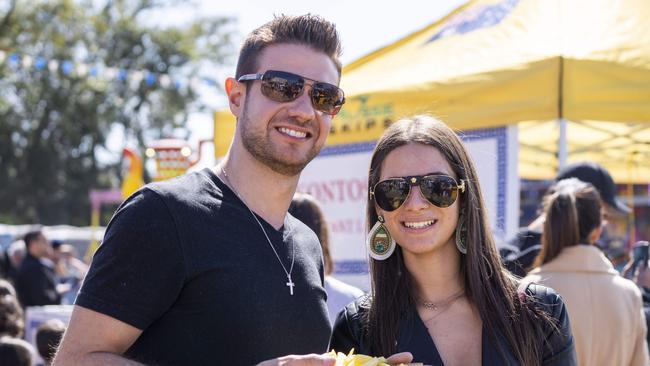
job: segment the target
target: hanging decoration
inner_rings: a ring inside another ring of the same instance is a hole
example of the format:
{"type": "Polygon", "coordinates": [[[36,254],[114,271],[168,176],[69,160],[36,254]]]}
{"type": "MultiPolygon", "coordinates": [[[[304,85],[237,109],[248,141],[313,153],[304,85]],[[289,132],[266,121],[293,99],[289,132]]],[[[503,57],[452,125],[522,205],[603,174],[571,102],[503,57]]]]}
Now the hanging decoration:
{"type": "Polygon", "coordinates": [[[38,70],[43,70],[47,68],[51,73],[61,72],[64,76],[72,76],[102,79],[108,81],[130,82],[139,83],[143,81],[150,87],[158,87],[166,89],[180,89],[189,86],[193,88],[197,88],[201,86],[214,87],[219,86],[216,79],[205,77],[174,77],[166,73],[157,73],[146,70],[138,70],[110,67],[98,64],[81,63],[68,60],[47,59],[43,57],[33,57],[29,55],[14,53],[10,53],[0,50],[0,65],[6,63],[11,70],[17,70],[22,69],[27,70],[31,68],[38,70]]]}

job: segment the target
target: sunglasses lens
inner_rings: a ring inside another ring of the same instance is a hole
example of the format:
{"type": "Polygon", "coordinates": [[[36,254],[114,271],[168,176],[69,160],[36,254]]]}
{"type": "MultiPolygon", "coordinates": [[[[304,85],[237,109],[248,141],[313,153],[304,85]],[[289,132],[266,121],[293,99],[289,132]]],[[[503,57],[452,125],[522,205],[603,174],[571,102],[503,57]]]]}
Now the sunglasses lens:
{"type": "Polygon", "coordinates": [[[334,115],[338,113],[343,103],[343,94],[342,90],[334,85],[320,82],[317,82],[313,84],[310,94],[314,108],[327,114],[334,115]]]}
{"type": "Polygon", "coordinates": [[[437,207],[445,208],[451,206],[456,200],[458,192],[458,186],[456,182],[452,177],[446,176],[425,176],[420,181],[420,189],[424,197],[437,207]]]}
{"type": "Polygon", "coordinates": [[[294,100],[302,94],[304,86],[304,79],[296,75],[289,73],[274,71],[267,71],[262,78],[262,85],[261,90],[263,95],[277,102],[289,102],[294,100]]]}
{"type": "Polygon", "coordinates": [[[394,211],[402,205],[408,196],[410,189],[409,183],[403,179],[389,179],[379,183],[375,186],[374,195],[375,201],[380,208],[387,211],[394,211]]]}

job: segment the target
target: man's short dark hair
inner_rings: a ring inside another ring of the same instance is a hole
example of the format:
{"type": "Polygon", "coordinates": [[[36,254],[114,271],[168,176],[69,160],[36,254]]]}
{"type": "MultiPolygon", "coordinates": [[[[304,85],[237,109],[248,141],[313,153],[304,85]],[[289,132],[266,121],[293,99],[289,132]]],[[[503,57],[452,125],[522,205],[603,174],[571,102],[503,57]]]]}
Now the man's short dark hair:
{"type": "Polygon", "coordinates": [[[308,14],[299,16],[292,16],[282,15],[252,31],[244,41],[239,56],[236,72],[236,77],[256,72],[258,67],[258,59],[263,50],[268,46],[276,44],[295,44],[304,45],[316,51],[320,51],[329,57],[335,65],[340,77],[342,66],[339,58],[341,54],[341,46],[338,33],[334,24],[317,15],[308,14]]]}
{"type": "Polygon", "coordinates": [[[0,337],[0,358],[3,366],[31,366],[32,362],[32,346],[27,342],[21,339],[9,337],[0,337]]]}
{"type": "Polygon", "coordinates": [[[48,366],[52,361],[60,343],[66,328],[65,324],[60,319],[50,319],[39,326],[36,335],[36,343],[37,349],[40,355],[48,366]]]}
{"type": "Polygon", "coordinates": [[[29,232],[24,235],[24,239],[25,245],[27,249],[30,247],[31,243],[39,239],[43,234],[41,230],[34,230],[29,232]]]}

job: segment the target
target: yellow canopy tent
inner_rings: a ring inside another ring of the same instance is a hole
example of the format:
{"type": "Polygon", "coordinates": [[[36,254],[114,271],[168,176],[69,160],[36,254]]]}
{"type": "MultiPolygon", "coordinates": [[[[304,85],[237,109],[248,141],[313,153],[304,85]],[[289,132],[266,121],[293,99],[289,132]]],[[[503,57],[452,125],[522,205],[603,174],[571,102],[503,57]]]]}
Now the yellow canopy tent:
{"type": "MultiPolygon", "coordinates": [[[[334,120],[328,145],[376,140],[388,124],[402,116],[418,113],[432,113],[457,129],[474,129],[520,123],[520,177],[534,179],[553,178],[557,167],[558,120],[569,120],[567,131],[568,161],[589,159],[600,162],[611,170],[617,181],[650,182],[650,88],[650,3],[646,0],[474,0],[460,7],[442,19],[408,36],[355,61],[345,67],[341,84],[347,95],[347,104],[334,120]]],[[[231,127],[219,126],[219,120],[230,119],[224,114],[216,116],[215,132],[216,150],[231,139],[217,136],[218,132],[231,127]]]]}

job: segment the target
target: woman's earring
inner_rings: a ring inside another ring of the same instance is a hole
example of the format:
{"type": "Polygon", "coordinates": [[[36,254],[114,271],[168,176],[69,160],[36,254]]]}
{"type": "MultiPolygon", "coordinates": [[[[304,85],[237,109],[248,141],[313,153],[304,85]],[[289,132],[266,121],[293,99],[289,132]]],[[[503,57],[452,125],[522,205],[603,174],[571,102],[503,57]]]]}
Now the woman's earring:
{"type": "Polygon", "coordinates": [[[461,211],[457,225],[455,233],[455,242],[458,249],[462,254],[467,254],[467,229],[465,212],[464,207],[461,211]]]}
{"type": "Polygon", "coordinates": [[[376,260],[384,260],[391,256],[395,249],[396,243],[385,226],[384,225],[384,218],[380,214],[376,223],[371,229],[367,239],[367,246],[371,257],[376,260]]]}

